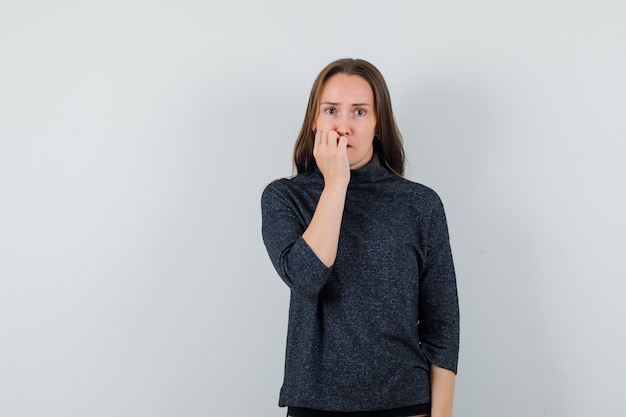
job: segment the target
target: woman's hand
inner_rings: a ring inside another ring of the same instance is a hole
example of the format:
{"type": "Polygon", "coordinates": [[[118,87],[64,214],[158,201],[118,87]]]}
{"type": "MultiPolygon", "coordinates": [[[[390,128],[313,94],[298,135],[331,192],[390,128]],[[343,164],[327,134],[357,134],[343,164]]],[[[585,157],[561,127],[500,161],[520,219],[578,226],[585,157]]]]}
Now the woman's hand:
{"type": "Polygon", "coordinates": [[[347,144],[348,142],[346,137],[333,130],[320,130],[316,131],[313,154],[317,165],[323,175],[326,185],[332,185],[336,183],[342,185],[346,185],[350,179],[350,167],[347,152],[347,144]]]}
{"type": "Polygon", "coordinates": [[[350,179],[350,167],[347,154],[347,139],[334,130],[318,130],[316,134],[313,153],[318,167],[324,178],[324,187],[311,221],[302,237],[319,259],[328,267],[332,266],[335,262],[347,189],[350,179]]]}

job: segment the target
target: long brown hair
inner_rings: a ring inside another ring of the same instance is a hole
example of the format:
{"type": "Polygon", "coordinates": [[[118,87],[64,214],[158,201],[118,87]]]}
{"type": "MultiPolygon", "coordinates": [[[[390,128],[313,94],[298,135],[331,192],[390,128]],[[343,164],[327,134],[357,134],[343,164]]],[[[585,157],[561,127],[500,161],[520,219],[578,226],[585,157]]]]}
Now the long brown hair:
{"type": "Polygon", "coordinates": [[[396,124],[393,113],[389,91],[383,76],[375,66],[365,60],[347,58],[337,60],[327,65],[320,73],[313,84],[310,95],[303,123],[294,148],[294,165],[298,174],[313,170],[316,165],[313,151],[315,135],[313,131],[313,124],[318,113],[319,97],[326,81],[334,75],[340,73],[351,75],[358,75],[367,81],[373,90],[376,116],[376,134],[377,138],[374,142],[374,150],[378,155],[381,162],[389,171],[399,176],[403,176],[405,160],[402,137],[396,124]]]}

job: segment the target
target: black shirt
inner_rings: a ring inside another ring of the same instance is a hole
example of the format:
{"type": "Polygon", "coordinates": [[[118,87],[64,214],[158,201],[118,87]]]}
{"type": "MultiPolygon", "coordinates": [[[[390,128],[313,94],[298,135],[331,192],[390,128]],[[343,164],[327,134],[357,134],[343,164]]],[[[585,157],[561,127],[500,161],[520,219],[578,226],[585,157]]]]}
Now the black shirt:
{"type": "Polygon", "coordinates": [[[262,232],[267,251],[278,273],[291,290],[284,382],[278,405],[337,411],[358,411],[386,409],[429,403],[429,368],[431,364],[457,372],[459,332],[459,314],[455,275],[443,205],[435,192],[429,188],[399,177],[386,170],[375,155],[369,165],[351,172],[335,264],[328,269],[315,255],[301,237],[312,217],[324,185],[323,177],[318,170],[275,181],[265,188],[262,198],[262,232]]]}

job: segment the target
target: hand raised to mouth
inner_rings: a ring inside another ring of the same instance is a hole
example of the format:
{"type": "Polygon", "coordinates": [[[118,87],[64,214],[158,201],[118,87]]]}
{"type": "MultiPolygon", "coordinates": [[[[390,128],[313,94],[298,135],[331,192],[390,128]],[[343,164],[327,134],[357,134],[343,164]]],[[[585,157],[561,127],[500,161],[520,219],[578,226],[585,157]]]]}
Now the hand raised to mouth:
{"type": "Polygon", "coordinates": [[[347,137],[333,130],[318,130],[316,133],[313,153],[316,163],[322,174],[326,184],[338,182],[348,184],[350,176],[350,167],[347,153],[348,141],[347,137]]]}

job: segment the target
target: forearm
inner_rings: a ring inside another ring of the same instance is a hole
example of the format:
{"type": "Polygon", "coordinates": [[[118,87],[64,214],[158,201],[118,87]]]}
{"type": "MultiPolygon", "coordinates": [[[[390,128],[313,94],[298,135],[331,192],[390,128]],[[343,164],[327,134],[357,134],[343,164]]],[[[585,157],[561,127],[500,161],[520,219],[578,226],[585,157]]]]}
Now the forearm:
{"type": "Polygon", "coordinates": [[[335,262],[338,246],[339,237],[345,202],[347,183],[338,182],[334,184],[327,184],[324,189],[321,195],[316,209],[309,225],[303,234],[302,237],[307,244],[319,259],[328,267],[332,266],[335,262]]]}
{"type": "Polygon", "coordinates": [[[455,373],[446,369],[441,368],[435,365],[430,365],[430,372],[431,398],[431,417],[451,417],[452,413],[454,393],[455,383],[455,373]]]}

